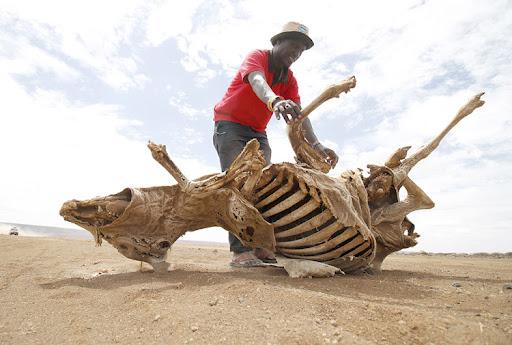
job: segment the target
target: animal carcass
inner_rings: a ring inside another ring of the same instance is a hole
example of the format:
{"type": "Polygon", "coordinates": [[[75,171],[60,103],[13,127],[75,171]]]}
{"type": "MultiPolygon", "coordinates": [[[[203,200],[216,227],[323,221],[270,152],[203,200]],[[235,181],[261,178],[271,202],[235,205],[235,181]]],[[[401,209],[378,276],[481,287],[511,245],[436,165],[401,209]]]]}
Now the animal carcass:
{"type": "MultiPolygon", "coordinates": [[[[128,188],[116,194],[84,201],[72,200],[64,203],[60,212],[64,219],[91,231],[99,245],[103,239],[118,249],[120,253],[129,258],[150,263],[158,271],[165,271],[169,265],[166,261],[167,252],[175,241],[186,232],[214,226],[219,226],[234,234],[247,246],[266,248],[289,258],[326,263],[347,272],[371,268],[378,271],[384,258],[391,253],[415,245],[417,235],[414,231],[414,226],[406,217],[411,211],[433,207],[434,203],[408,176],[409,170],[433,151],[451,128],[475,109],[483,105],[482,94],[473,97],[457,114],[448,126],[435,139],[407,158],[408,147],[398,149],[383,166],[369,165],[369,176],[363,177],[361,170],[347,170],[339,178],[326,175],[330,168],[324,157],[303,136],[301,120],[288,125],[289,138],[296,155],[297,164],[285,163],[266,165],[256,140],[249,142],[227,171],[202,177],[192,181],[188,180],[168,156],[165,146],[148,143],[153,156],[176,180],[178,185],[147,188],[128,188]],[[398,192],[403,186],[407,191],[407,198],[400,200],[398,192]]],[[[330,87],[302,111],[304,118],[325,101],[355,87],[357,81],[352,77],[330,87]]]]}

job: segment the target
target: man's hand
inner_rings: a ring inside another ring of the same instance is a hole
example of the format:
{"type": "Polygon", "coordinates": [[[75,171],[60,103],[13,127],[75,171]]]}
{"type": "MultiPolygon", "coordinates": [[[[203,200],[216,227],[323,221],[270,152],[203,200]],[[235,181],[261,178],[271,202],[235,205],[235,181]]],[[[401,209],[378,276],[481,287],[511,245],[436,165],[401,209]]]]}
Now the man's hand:
{"type": "Polygon", "coordinates": [[[323,154],[326,160],[331,166],[333,168],[335,167],[337,163],[339,158],[338,156],[332,149],[324,147],[320,142],[318,142],[312,146],[323,154]]]}
{"type": "Polygon", "coordinates": [[[287,124],[293,121],[297,120],[301,118],[301,111],[300,106],[291,100],[283,100],[279,99],[274,103],[273,107],[273,111],[277,119],[279,120],[281,115],[287,124]]]}

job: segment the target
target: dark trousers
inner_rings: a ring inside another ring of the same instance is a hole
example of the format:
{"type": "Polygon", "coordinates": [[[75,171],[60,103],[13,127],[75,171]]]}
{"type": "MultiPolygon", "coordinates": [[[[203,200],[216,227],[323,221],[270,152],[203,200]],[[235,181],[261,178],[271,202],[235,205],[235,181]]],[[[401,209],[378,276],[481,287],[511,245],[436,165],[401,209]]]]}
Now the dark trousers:
{"type": "MultiPolygon", "coordinates": [[[[217,121],[214,128],[213,143],[219,157],[222,171],[227,170],[249,141],[253,139],[257,139],[260,145],[260,150],[262,150],[267,164],[270,164],[271,158],[271,151],[266,134],[255,131],[251,128],[237,123],[226,121],[217,121]]],[[[229,233],[230,252],[240,253],[252,250],[251,248],[243,246],[241,242],[233,234],[229,233]]]]}

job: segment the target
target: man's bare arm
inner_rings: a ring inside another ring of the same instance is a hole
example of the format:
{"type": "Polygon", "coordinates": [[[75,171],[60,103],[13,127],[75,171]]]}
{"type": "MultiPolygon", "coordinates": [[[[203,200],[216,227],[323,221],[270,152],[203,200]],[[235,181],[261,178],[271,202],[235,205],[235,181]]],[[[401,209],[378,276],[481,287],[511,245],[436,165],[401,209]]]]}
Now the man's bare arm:
{"type": "Polygon", "coordinates": [[[254,92],[261,101],[266,104],[271,100],[275,99],[277,96],[270,87],[267,82],[264,75],[261,71],[256,71],[249,74],[247,78],[249,83],[251,86],[254,92]]]}

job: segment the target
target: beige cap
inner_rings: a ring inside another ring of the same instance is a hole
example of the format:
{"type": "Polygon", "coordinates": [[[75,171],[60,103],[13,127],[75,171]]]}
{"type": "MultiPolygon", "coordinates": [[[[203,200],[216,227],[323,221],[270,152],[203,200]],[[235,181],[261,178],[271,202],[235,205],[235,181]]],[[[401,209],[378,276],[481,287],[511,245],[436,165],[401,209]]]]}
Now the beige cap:
{"type": "Polygon", "coordinates": [[[297,22],[287,22],[283,27],[281,32],[273,36],[271,40],[272,45],[275,45],[279,39],[288,38],[295,39],[299,39],[303,41],[306,45],[306,49],[309,49],[315,44],[309,36],[309,29],[304,25],[297,22]]]}

